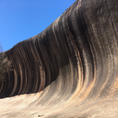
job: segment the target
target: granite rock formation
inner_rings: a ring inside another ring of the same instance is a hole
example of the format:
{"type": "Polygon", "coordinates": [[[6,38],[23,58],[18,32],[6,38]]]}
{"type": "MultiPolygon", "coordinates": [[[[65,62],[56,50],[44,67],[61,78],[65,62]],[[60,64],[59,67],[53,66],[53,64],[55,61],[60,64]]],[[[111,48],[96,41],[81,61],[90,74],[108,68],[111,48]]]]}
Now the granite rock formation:
{"type": "Polygon", "coordinates": [[[114,118],[118,116],[118,58],[118,6],[115,0],[77,0],[73,5],[64,12],[62,16],[61,16],[49,26],[49,27],[39,34],[14,46],[13,48],[1,54],[2,55],[2,61],[7,60],[8,66],[5,67],[5,71],[0,74],[1,78],[0,85],[0,118],[34,118],[38,117],[45,118],[114,118]]]}

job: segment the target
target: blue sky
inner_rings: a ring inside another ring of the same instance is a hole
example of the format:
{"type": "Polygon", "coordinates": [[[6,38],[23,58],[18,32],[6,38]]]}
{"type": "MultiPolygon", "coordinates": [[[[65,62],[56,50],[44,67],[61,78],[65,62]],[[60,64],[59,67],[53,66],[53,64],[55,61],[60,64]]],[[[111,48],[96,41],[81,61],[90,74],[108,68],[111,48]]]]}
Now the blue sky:
{"type": "Polygon", "coordinates": [[[75,0],[0,0],[0,49],[2,46],[2,51],[5,51],[11,48],[16,44],[21,41],[29,38],[39,33],[45,29],[47,27],[61,15],[75,0]]]}

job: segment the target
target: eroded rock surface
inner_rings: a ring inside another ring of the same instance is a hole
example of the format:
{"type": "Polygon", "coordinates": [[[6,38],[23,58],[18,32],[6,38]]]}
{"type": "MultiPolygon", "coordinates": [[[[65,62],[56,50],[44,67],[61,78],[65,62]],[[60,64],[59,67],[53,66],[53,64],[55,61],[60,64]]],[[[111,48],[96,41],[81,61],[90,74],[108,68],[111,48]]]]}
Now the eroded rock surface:
{"type": "Polygon", "coordinates": [[[118,49],[118,6],[115,0],[77,0],[70,8],[44,31],[41,33],[33,37],[18,44],[11,49],[4,53],[5,55],[4,59],[8,60],[9,66],[5,68],[4,76],[5,77],[1,76],[0,87],[0,118],[67,118],[114,118],[118,117],[118,49]]]}

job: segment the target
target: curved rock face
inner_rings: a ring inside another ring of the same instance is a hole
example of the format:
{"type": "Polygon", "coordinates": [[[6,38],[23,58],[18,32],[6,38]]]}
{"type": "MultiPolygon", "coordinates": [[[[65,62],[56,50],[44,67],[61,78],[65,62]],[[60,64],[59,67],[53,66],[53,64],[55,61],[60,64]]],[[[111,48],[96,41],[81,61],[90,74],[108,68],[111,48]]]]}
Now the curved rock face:
{"type": "Polygon", "coordinates": [[[22,118],[20,117],[28,118],[34,118],[38,117],[47,118],[114,118],[118,116],[118,72],[118,29],[118,7],[115,0],[77,0],[70,8],[44,31],[41,33],[33,37],[18,44],[11,49],[4,53],[4,58],[1,59],[8,61],[8,65],[5,70],[1,75],[2,78],[0,82],[0,98],[5,98],[0,100],[0,118],[15,118],[13,117],[22,118]]]}

